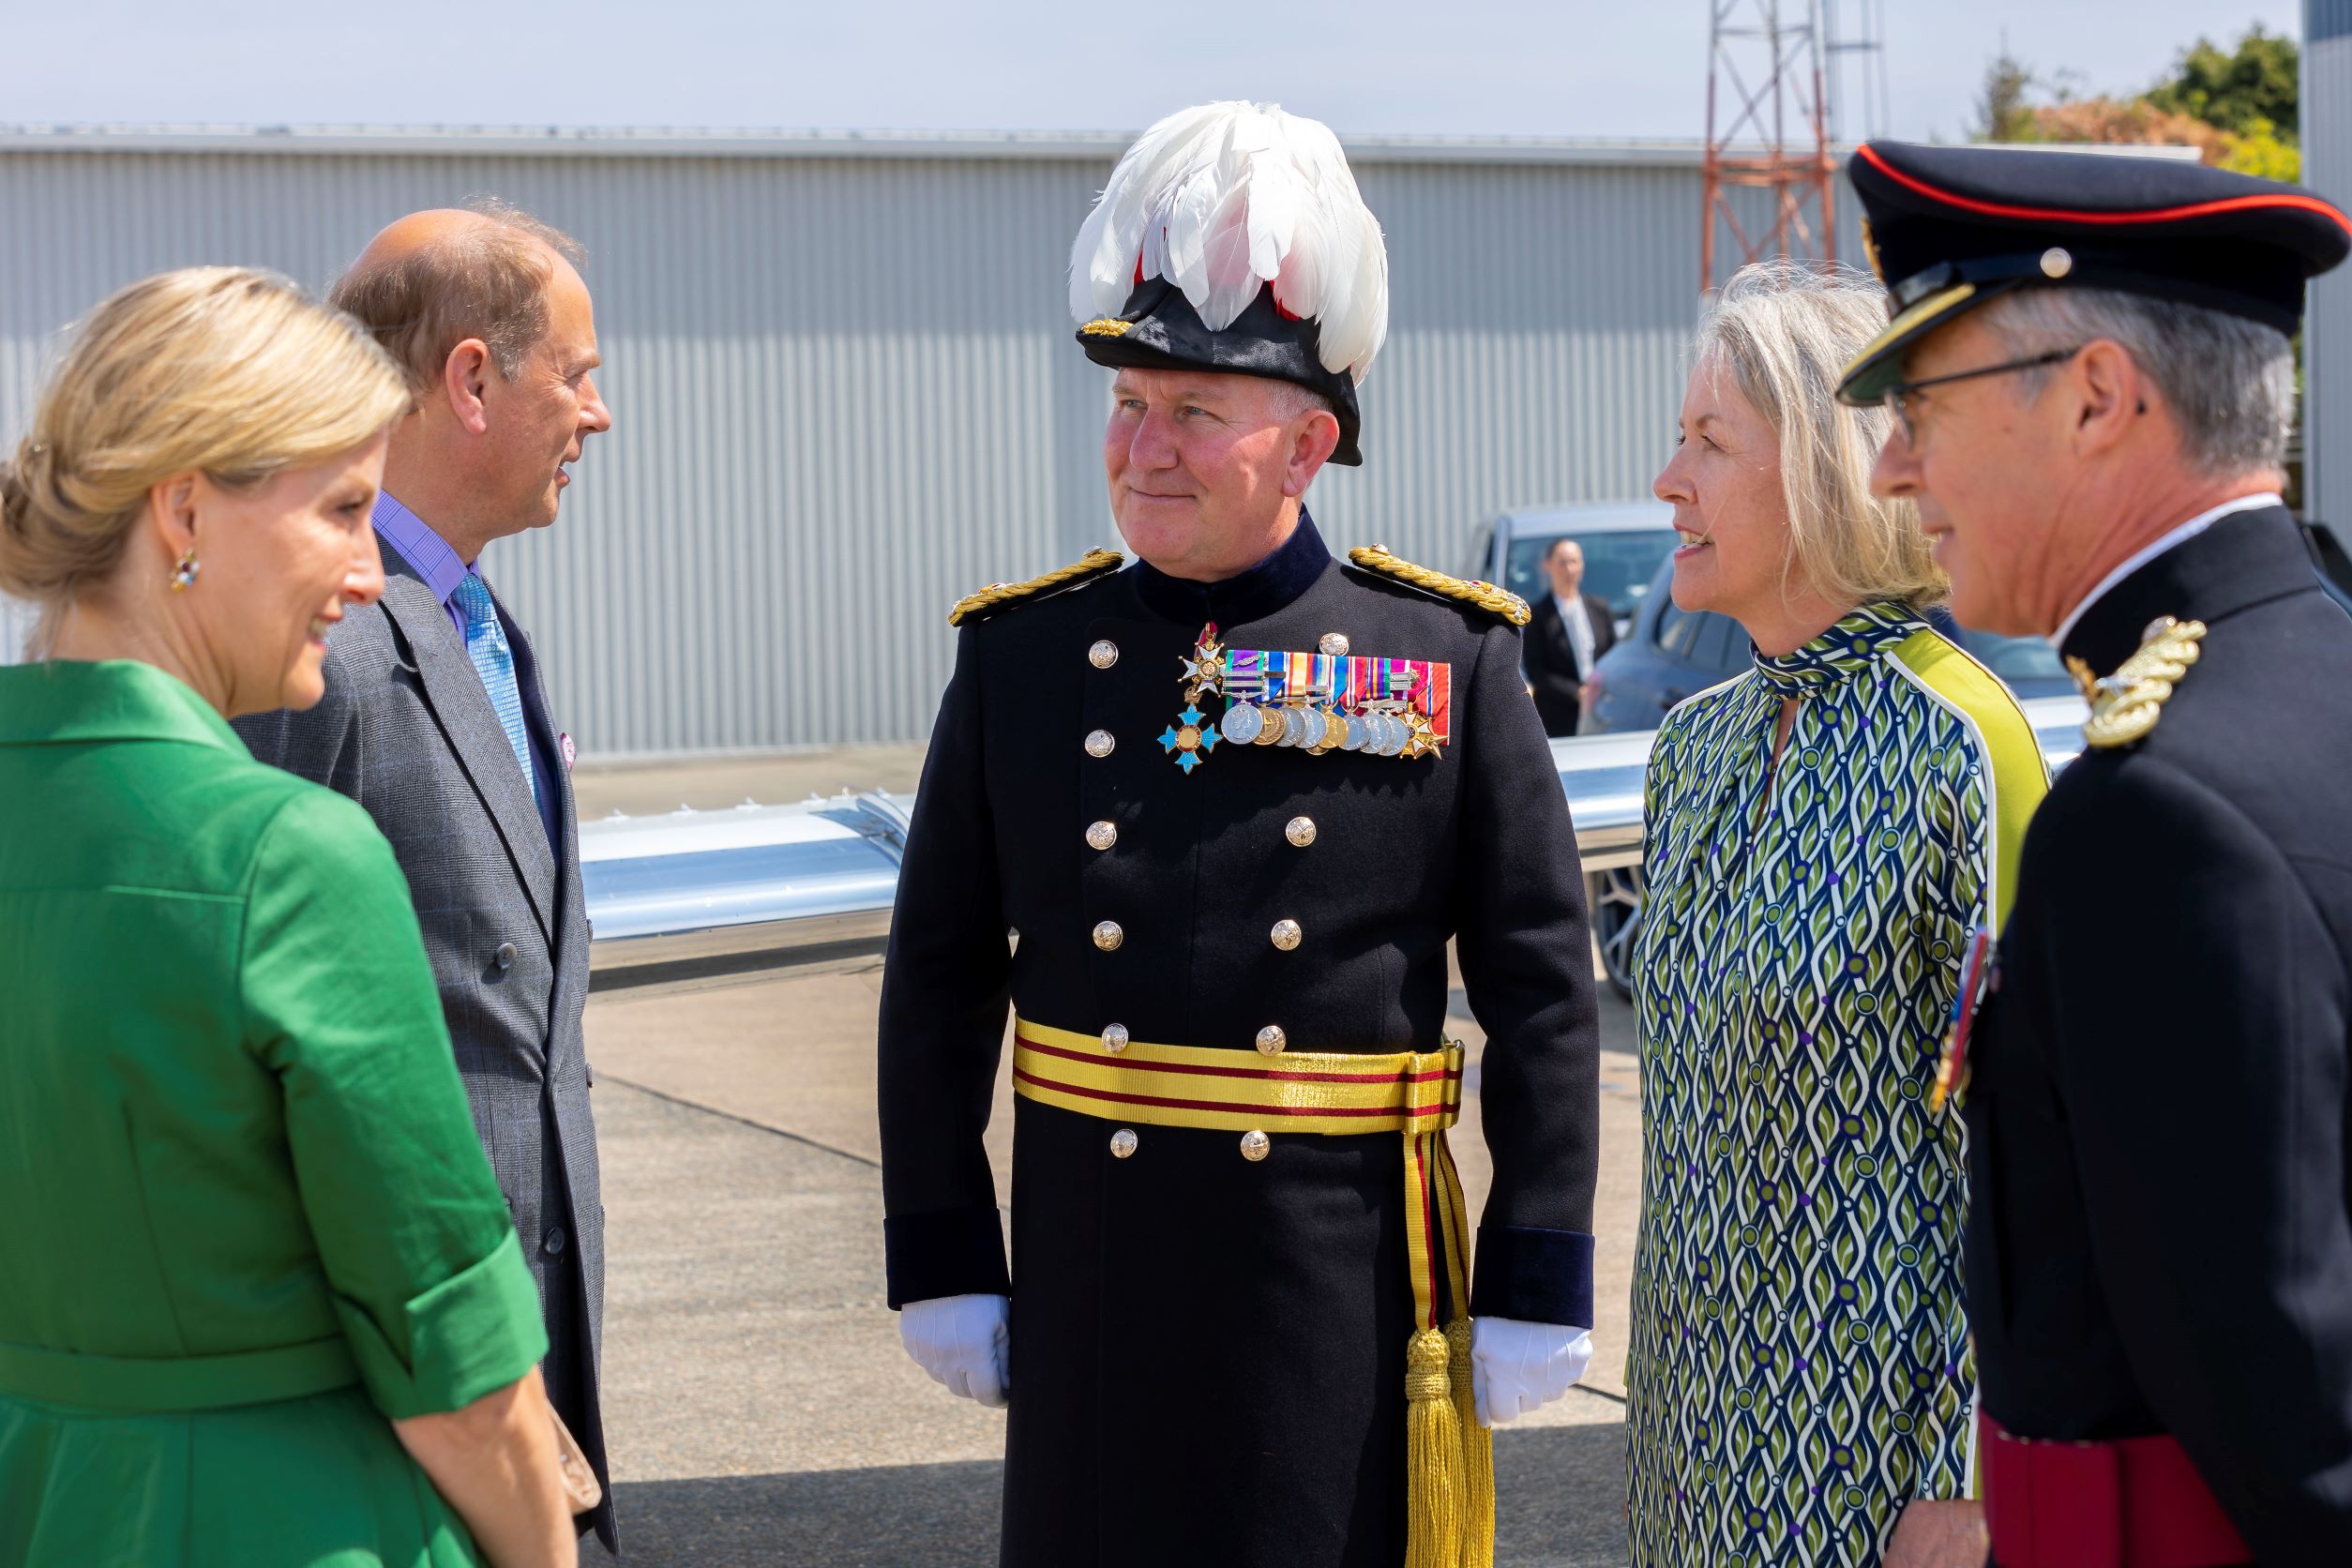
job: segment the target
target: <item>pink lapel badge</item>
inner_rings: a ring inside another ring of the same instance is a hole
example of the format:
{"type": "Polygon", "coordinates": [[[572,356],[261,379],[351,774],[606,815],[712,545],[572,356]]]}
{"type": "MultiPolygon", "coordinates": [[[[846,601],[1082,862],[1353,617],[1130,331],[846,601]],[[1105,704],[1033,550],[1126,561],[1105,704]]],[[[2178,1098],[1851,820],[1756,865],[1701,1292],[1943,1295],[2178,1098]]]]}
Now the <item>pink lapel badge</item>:
{"type": "Polygon", "coordinates": [[[577,750],[574,741],[567,732],[561,732],[559,736],[559,746],[563,762],[567,772],[572,769],[576,761],[577,750]]]}

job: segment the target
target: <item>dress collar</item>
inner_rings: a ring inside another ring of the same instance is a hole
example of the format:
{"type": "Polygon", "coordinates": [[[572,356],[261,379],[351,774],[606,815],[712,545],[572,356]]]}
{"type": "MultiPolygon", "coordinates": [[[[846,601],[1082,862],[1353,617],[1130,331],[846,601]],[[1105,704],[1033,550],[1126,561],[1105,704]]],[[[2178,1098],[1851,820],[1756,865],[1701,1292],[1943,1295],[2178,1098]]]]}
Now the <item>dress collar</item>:
{"type": "Polygon", "coordinates": [[[1851,678],[1874,663],[1879,651],[1927,628],[1927,623],[1907,604],[1889,599],[1857,608],[1807,643],[1786,655],[1771,656],[1756,653],[1755,667],[1767,684],[1787,696],[1802,696],[1851,678]]]}
{"type": "Polygon", "coordinates": [[[2074,626],[2105,594],[2147,564],[2207,530],[2216,522],[2238,512],[2284,506],[2283,498],[2276,492],[2265,491],[2233,499],[2207,511],[2171,530],[2118,565],[2065,617],[2049,640],[2053,647],[2063,649],[2074,626]]]}
{"type": "Polygon", "coordinates": [[[380,491],[370,518],[375,529],[445,608],[471,569],[434,528],[386,491],[380,491]]]}
{"type": "Polygon", "coordinates": [[[1310,517],[1302,509],[1298,523],[1287,540],[1256,565],[1231,578],[1210,583],[1171,577],[1140,561],[1135,568],[1135,589],[1145,605],[1155,613],[1191,627],[1212,623],[1223,627],[1246,624],[1271,615],[1297,599],[1322,576],[1332,558],[1310,517]]]}
{"type": "Polygon", "coordinates": [[[100,661],[54,660],[0,668],[0,745],[74,744],[139,740],[173,741],[210,746],[249,756],[241,739],[203,698],[175,677],[145,662],[119,659],[100,661]]]}
{"type": "Polygon", "coordinates": [[[2157,554],[2088,603],[2069,629],[2060,652],[2082,660],[2098,675],[2113,671],[2141,645],[2151,623],[2162,615],[2210,623],[2241,609],[2299,591],[2318,591],[2317,572],[2294,516],[2283,506],[2256,508],[2232,517],[2157,554]]]}

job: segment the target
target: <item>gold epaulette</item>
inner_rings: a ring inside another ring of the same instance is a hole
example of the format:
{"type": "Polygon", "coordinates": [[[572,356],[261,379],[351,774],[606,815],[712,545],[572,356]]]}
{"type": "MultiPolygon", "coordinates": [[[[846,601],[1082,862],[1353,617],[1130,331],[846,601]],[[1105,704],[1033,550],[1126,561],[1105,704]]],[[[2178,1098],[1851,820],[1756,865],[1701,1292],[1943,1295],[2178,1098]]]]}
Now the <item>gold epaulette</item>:
{"type": "Polygon", "coordinates": [[[1018,583],[994,583],[961,599],[952,609],[948,618],[951,626],[959,626],[967,617],[1064,588],[1120,568],[1125,562],[1122,552],[1097,548],[1075,563],[1018,583]]]}
{"type": "Polygon", "coordinates": [[[2165,615],[2147,627],[2142,645],[2113,674],[2100,679],[2081,658],[2070,656],[2066,662],[2093,710],[2084,725],[2085,742],[2093,748],[2108,749],[2138,742],[2157,726],[2162,709],[2189,668],[2197,661],[2207,627],[2199,621],[2181,622],[2165,615]]]}
{"type": "Polygon", "coordinates": [[[1399,559],[1382,544],[1350,550],[1349,560],[1360,568],[1384,575],[1432,594],[1468,603],[1493,613],[1515,626],[1526,626],[1531,616],[1527,602],[1515,593],[1484,581],[1462,580],[1399,559]]]}

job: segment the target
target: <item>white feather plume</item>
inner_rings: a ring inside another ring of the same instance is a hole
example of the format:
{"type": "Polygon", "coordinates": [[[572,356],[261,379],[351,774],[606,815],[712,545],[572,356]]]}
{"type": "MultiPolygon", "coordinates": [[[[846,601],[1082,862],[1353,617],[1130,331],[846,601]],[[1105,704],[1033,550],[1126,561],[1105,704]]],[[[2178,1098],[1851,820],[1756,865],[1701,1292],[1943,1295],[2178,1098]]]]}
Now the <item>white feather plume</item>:
{"type": "Polygon", "coordinates": [[[1386,255],[1379,224],[1365,206],[1336,138],[1321,122],[1287,113],[1275,106],[1228,100],[1184,110],[1156,123],[1123,155],[1073,245],[1070,279],[1070,309],[1079,322],[1118,314],[1138,279],[1167,279],[1179,287],[1211,330],[1224,330],[1270,282],[1283,309],[1319,323],[1319,355],[1326,369],[1362,381],[1386,338],[1388,309],[1386,255]]]}

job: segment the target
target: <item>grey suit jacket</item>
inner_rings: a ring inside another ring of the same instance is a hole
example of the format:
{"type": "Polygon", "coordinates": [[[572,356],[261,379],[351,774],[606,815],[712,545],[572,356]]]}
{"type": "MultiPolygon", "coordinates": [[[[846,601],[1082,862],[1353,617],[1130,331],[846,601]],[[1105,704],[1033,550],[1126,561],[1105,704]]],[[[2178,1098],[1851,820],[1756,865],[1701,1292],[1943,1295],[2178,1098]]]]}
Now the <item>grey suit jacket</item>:
{"type": "Polygon", "coordinates": [[[500,602],[543,786],[557,792],[553,845],[513,750],[455,626],[414,568],[380,536],[387,581],[379,605],[353,608],[329,637],[324,700],[309,712],[257,715],[235,722],[255,757],[330,787],[362,805],[393,846],[409,883],[475,1121],[536,1278],[550,1347],[544,1367],[550,1396],[606,1483],[608,1500],[592,1518],[607,1548],[616,1547],[598,1392],[603,1287],[603,1213],[581,1022],[588,987],[590,933],[583,908],[573,796],[528,640],[500,602]]]}

